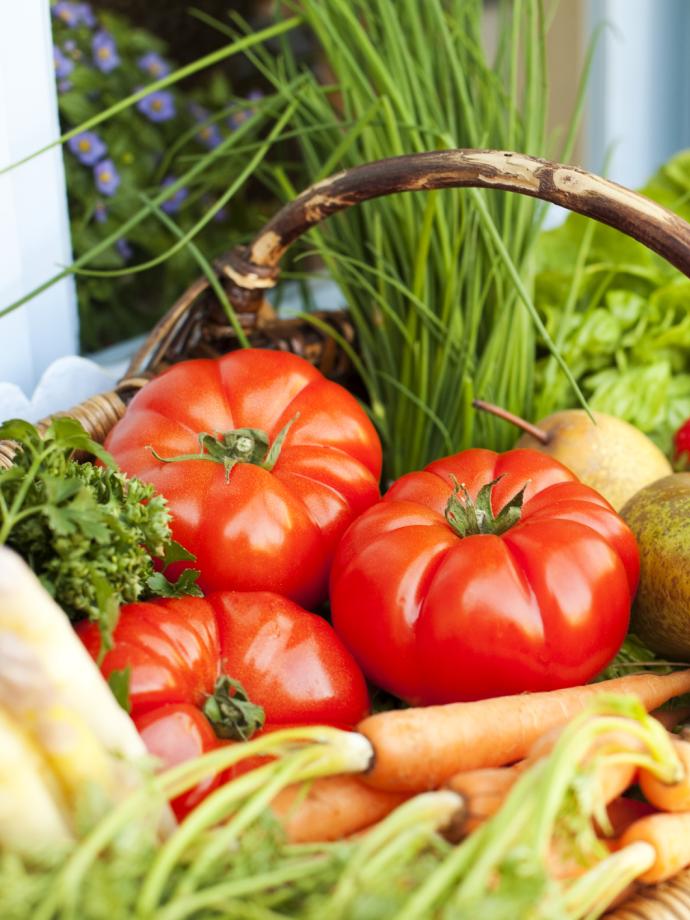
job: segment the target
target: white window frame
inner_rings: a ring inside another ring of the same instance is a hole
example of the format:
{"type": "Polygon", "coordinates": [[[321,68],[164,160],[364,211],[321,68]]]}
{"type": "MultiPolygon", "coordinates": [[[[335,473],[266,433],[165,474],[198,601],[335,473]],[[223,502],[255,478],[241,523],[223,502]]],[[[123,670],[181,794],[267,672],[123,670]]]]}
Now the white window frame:
{"type": "MultiPolygon", "coordinates": [[[[0,177],[0,310],[22,297],[72,261],[62,150],[57,147],[0,177]]],[[[57,139],[59,128],[49,5],[48,0],[24,0],[6,11],[0,31],[0,167],[5,167],[57,139]]],[[[0,380],[17,384],[29,397],[41,374],[56,358],[78,352],[78,323],[73,279],[66,278],[0,320],[0,380]]]]}

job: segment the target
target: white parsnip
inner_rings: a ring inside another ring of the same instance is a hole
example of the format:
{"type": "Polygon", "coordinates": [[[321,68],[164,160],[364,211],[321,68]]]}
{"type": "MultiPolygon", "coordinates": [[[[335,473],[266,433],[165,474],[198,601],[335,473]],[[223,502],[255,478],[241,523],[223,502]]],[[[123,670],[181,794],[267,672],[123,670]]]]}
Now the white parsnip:
{"type": "Polygon", "coordinates": [[[146,756],[146,749],[132,721],[116,701],[94,662],[77,637],[67,617],[20,557],[5,547],[0,547],[0,703],[19,719],[39,719],[39,711],[76,714],[109,753],[130,760],[146,756]]]}
{"type": "MultiPolygon", "coordinates": [[[[19,556],[0,545],[0,709],[19,726],[39,754],[63,803],[67,826],[71,824],[79,806],[88,801],[91,807],[103,808],[129,794],[150,774],[152,763],[133,722],[117,702],[95,663],[76,635],[67,617],[19,556]]],[[[174,820],[168,807],[161,805],[160,830],[164,835],[174,827],[174,820]]],[[[0,742],[0,758],[4,766],[5,754],[0,742]]]]}
{"type": "Polygon", "coordinates": [[[72,839],[67,808],[60,789],[50,768],[43,757],[42,753],[29,736],[4,710],[0,709],[0,849],[6,849],[25,854],[66,844],[72,839]]]}

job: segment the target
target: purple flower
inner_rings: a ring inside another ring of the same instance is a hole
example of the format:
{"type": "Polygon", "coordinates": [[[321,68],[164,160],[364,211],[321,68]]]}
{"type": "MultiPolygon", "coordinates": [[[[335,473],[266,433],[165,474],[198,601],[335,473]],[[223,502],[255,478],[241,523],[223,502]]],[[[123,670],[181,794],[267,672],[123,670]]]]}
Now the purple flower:
{"type": "Polygon", "coordinates": [[[169,120],[175,116],[175,107],[173,95],[168,91],[162,90],[151,93],[140,100],[135,104],[138,110],[153,122],[161,122],[169,120]]]}
{"type": "Polygon", "coordinates": [[[68,26],[72,27],[79,24],[79,10],[77,5],[67,0],[63,0],[52,5],[52,13],[55,18],[60,20],[68,26]]]}
{"type": "Polygon", "coordinates": [[[113,195],[119,186],[121,179],[111,159],[105,159],[94,167],[94,177],[96,187],[100,193],[109,196],[113,195]]]}
{"type": "Polygon", "coordinates": [[[60,79],[65,78],[71,73],[74,67],[74,63],[70,58],[63,54],[62,50],[57,45],[53,45],[53,56],[56,75],[60,79]]]}
{"type": "Polygon", "coordinates": [[[58,81],[58,93],[64,93],[68,91],[72,88],[72,84],[70,80],[65,79],[58,81]]]}
{"type": "MultiPolygon", "coordinates": [[[[188,188],[181,187],[169,198],[161,204],[161,208],[165,213],[170,214],[176,213],[180,208],[183,202],[188,197],[188,188]]],[[[174,177],[170,176],[163,180],[161,186],[165,188],[170,186],[177,181],[174,177]]]]}
{"type": "Polygon", "coordinates": [[[115,246],[118,253],[125,262],[129,261],[133,255],[133,250],[129,242],[125,238],[121,238],[116,241],[115,246]]]}
{"type": "Polygon", "coordinates": [[[108,214],[107,208],[104,202],[99,201],[95,204],[93,215],[96,222],[100,224],[104,223],[107,220],[108,214]]]}
{"type": "Polygon", "coordinates": [[[85,2],[77,3],[76,5],[78,13],[79,21],[87,27],[94,27],[97,21],[90,4],[85,2]]]}
{"type": "MultiPolygon", "coordinates": [[[[201,143],[210,149],[217,147],[222,142],[222,135],[216,123],[210,124],[205,124],[200,129],[196,136],[201,143]]],[[[197,122],[206,122],[210,117],[207,109],[196,102],[192,102],[189,106],[189,112],[197,122]]]]}
{"type": "Polygon", "coordinates": [[[140,57],[137,61],[139,67],[150,76],[156,78],[161,78],[169,74],[171,71],[170,65],[158,54],[152,51],[147,53],[140,57]]]}
{"type": "Polygon", "coordinates": [[[71,138],[68,142],[68,147],[81,163],[88,166],[92,166],[102,159],[107,151],[107,147],[97,133],[89,131],[85,131],[71,138]]]}
{"type": "MultiPolygon", "coordinates": [[[[227,207],[223,206],[215,213],[212,219],[215,222],[221,222],[227,219],[229,212],[227,207]]],[[[208,194],[203,196],[202,200],[205,207],[209,208],[213,206],[214,202],[213,198],[208,194]]]]}
{"type": "Polygon", "coordinates": [[[92,42],[92,50],[95,64],[98,69],[107,74],[120,65],[120,61],[115,42],[112,36],[105,31],[99,31],[94,36],[92,42]]]}
{"type": "Polygon", "coordinates": [[[193,101],[188,104],[188,110],[196,122],[204,121],[209,116],[208,110],[203,106],[196,102],[193,101]]]}
{"type": "Polygon", "coordinates": [[[214,149],[222,142],[222,136],[217,124],[208,124],[203,126],[196,135],[200,142],[209,149],[214,149]]]}
{"type": "Polygon", "coordinates": [[[65,50],[69,53],[74,52],[77,48],[77,43],[73,39],[69,39],[65,41],[63,46],[65,50]]]}
{"type": "Polygon", "coordinates": [[[68,0],[61,0],[52,6],[52,12],[55,17],[70,27],[78,26],[82,24],[92,28],[96,23],[96,19],[89,3],[75,3],[68,0]]]}

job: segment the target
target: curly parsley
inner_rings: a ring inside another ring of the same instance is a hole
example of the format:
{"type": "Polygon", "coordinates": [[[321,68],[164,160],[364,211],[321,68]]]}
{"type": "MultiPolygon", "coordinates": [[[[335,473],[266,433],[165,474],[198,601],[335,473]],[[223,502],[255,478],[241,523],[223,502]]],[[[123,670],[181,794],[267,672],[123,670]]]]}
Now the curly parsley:
{"type": "Polygon", "coordinates": [[[118,471],[111,456],[89,437],[77,420],[57,417],[42,436],[32,424],[18,419],[0,425],[0,439],[14,441],[18,449],[10,470],[0,470],[0,544],[7,544],[25,559],[54,598],[73,621],[86,617],[98,622],[107,649],[121,604],[152,596],[174,596],[201,593],[195,582],[198,572],[186,568],[173,586],[161,572],[154,571],[154,559],[161,559],[164,567],[171,562],[195,558],[172,539],[168,503],[153,487],[118,471]],[[105,466],[75,462],[74,451],[86,452],[98,458],[105,466]]]}

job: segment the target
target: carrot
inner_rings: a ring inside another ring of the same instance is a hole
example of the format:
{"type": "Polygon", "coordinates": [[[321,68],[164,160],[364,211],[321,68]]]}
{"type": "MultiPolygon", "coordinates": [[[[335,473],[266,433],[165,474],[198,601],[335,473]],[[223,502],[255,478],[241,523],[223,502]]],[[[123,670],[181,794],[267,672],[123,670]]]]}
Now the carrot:
{"type": "MultiPolygon", "coordinates": [[[[634,782],[637,772],[637,767],[631,763],[601,761],[597,768],[601,796],[606,804],[623,794],[634,782]]],[[[643,751],[643,742],[624,731],[616,732],[611,731],[599,736],[594,742],[588,754],[587,759],[604,749],[624,751],[643,751]]],[[[527,758],[515,765],[518,770],[526,769],[537,760],[550,754],[562,732],[563,726],[559,725],[542,735],[531,748],[527,758]]]]}
{"type": "Polygon", "coordinates": [[[271,809],[283,826],[289,840],[294,843],[319,842],[341,839],[366,828],[382,819],[409,797],[403,794],[380,791],[367,786],[352,775],[336,775],[316,779],[307,786],[296,784],[285,788],[271,803],[271,809]]]}
{"type": "MultiPolygon", "coordinates": [[[[444,785],[462,796],[465,802],[465,816],[459,831],[461,836],[467,835],[496,813],[504,802],[506,796],[523,771],[532,765],[541,757],[549,754],[560,734],[560,726],[558,733],[548,732],[544,741],[539,738],[537,749],[533,748],[528,757],[512,766],[479,768],[454,774],[444,785]]],[[[597,767],[602,796],[605,804],[615,800],[633,784],[637,769],[634,764],[603,762],[597,767]]],[[[630,738],[631,747],[635,742],[630,738]]]]}
{"type": "Polygon", "coordinates": [[[644,842],[652,846],[656,854],[656,859],[650,868],[639,877],[642,882],[654,883],[666,880],[674,875],[690,863],[690,813],[657,813],[637,820],[627,828],[620,839],[620,849],[638,842],[644,842]]]}
{"type": "Polygon", "coordinates": [[[655,709],[674,696],[690,691],[690,669],[665,675],[638,674],[578,687],[469,702],[387,711],[369,717],[360,723],[358,730],[370,740],[375,750],[374,763],[364,778],[369,784],[380,789],[410,793],[439,787],[455,773],[465,770],[510,764],[525,757],[536,738],[553,727],[564,723],[581,711],[594,696],[603,693],[631,694],[637,696],[647,710],[655,709]]]}
{"type": "Polygon", "coordinates": [[[496,768],[483,768],[457,773],[448,780],[446,786],[461,795],[465,804],[465,816],[458,830],[460,836],[466,836],[499,810],[512,786],[521,774],[516,767],[498,767],[496,768]]]}
{"type": "Polygon", "coordinates": [[[609,842],[614,841],[622,835],[635,821],[654,813],[654,808],[648,803],[635,798],[619,797],[610,802],[607,807],[607,813],[611,828],[611,833],[606,837],[609,842]]]}
{"type": "Polygon", "coordinates": [[[672,744],[682,763],[685,771],[685,776],[681,781],[673,784],[665,784],[646,770],[640,769],[639,783],[644,796],[651,804],[664,811],[671,812],[677,812],[690,811],[690,742],[679,739],[673,738],[672,744]]]}

